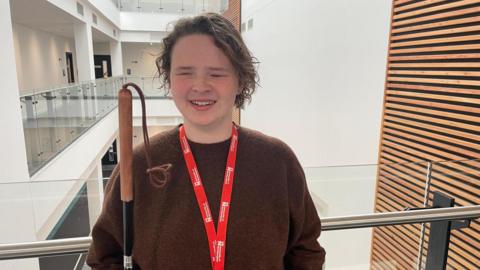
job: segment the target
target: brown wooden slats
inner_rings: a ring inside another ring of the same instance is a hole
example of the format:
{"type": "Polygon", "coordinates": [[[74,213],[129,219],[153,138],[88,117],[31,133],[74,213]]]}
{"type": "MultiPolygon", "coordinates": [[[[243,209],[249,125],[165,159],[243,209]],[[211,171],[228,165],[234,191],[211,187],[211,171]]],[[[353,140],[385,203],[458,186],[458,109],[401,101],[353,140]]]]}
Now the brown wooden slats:
{"type": "Polygon", "coordinates": [[[391,70],[387,73],[393,75],[422,75],[443,76],[480,76],[480,72],[476,71],[439,71],[419,70],[391,70]]]}
{"type": "MultiPolygon", "coordinates": [[[[390,153],[392,153],[396,155],[399,155],[406,152],[410,152],[412,155],[421,157],[424,160],[440,161],[437,157],[424,152],[426,150],[422,149],[418,150],[413,148],[415,145],[408,147],[386,140],[382,140],[382,152],[386,147],[390,153]]],[[[467,170],[470,168],[460,164],[448,164],[452,169],[463,170],[467,170]]],[[[388,136],[391,138],[388,134],[384,136],[388,136]]],[[[438,153],[443,153],[441,152],[435,151],[438,153]]],[[[403,140],[402,143],[406,143],[403,140]]]]}
{"type": "MultiPolygon", "coordinates": [[[[471,50],[478,50],[480,49],[480,45],[478,44],[470,44],[468,45],[462,45],[440,46],[423,47],[419,48],[410,48],[404,49],[400,48],[394,48],[390,49],[390,53],[393,54],[404,54],[421,53],[442,52],[454,51],[471,50]]],[[[453,59],[451,58],[439,58],[442,59],[453,59]]],[[[447,57],[446,54],[445,57],[447,57]]],[[[457,58],[452,58],[455,59],[457,58]]]]}
{"type": "Polygon", "coordinates": [[[441,87],[425,85],[418,85],[402,84],[402,82],[398,82],[400,83],[387,83],[387,89],[396,89],[417,90],[428,91],[445,93],[464,94],[478,95],[480,94],[480,90],[476,89],[461,88],[441,87]]]}
{"type": "Polygon", "coordinates": [[[411,269],[414,267],[415,263],[416,260],[414,256],[408,256],[405,252],[406,248],[405,250],[402,245],[397,245],[394,237],[391,236],[393,235],[386,234],[383,230],[379,230],[377,231],[376,231],[378,236],[385,240],[382,245],[384,250],[385,249],[387,250],[391,253],[395,254],[396,262],[398,262],[403,268],[404,269],[411,269]]]}
{"type": "MultiPolygon", "coordinates": [[[[480,126],[478,125],[474,125],[456,122],[452,120],[447,120],[439,118],[426,116],[408,112],[398,111],[394,109],[386,109],[384,114],[391,114],[399,116],[407,117],[425,121],[430,121],[433,123],[445,125],[473,131],[480,131],[480,126]]],[[[472,139],[476,139],[476,136],[473,138],[472,139]]],[[[469,133],[464,133],[467,134],[471,134],[469,133]]],[[[461,131],[458,132],[461,133],[461,131]]],[[[469,135],[468,138],[470,138],[469,135]]]]}
{"type": "MultiPolygon", "coordinates": [[[[449,145],[441,142],[433,141],[417,136],[402,132],[390,129],[388,129],[388,133],[394,135],[387,135],[385,134],[384,138],[389,140],[398,142],[408,146],[407,148],[416,148],[418,152],[427,152],[435,154],[438,156],[442,156],[447,157],[450,159],[458,160],[459,159],[464,159],[464,157],[459,155],[449,153],[448,150],[455,151],[455,147],[449,145]],[[400,136],[406,139],[399,139],[400,136]]],[[[441,159],[432,155],[423,153],[423,155],[430,158],[440,161],[441,159]]],[[[468,151],[468,154],[478,156],[479,154],[472,151],[468,151]]]]}
{"type": "MultiPolygon", "coordinates": [[[[470,7],[472,8],[467,8],[465,9],[446,12],[443,13],[426,16],[409,19],[393,22],[392,25],[394,27],[400,27],[404,25],[406,25],[424,22],[433,20],[444,19],[451,17],[466,15],[478,13],[478,7],[470,7]]],[[[396,17],[393,18],[397,19],[396,17]]]]}
{"type": "MultiPolygon", "coordinates": [[[[393,55],[389,57],[389,61],[425,61],[446,60],[456,60],[458,61],[466,59],[480,59],[480,53],[457,53],[455,54],[448,54],[426,55],[413,55],[395,56],[393,55]]],[[[391,53],[393,53],[392,50],[391,53]]]]}
{"type": "MultiPolygon", "coordinates": [[[[387,103],[385,106],[388,108],[393,108],[410,111],[411,112],[423,113],[424,114],[438,115],[438,111],[434,109],[431,109],[416,107],[410,105],[406,105],[391,103],[387,103]]],[[[443,112],[442,111],[441,116],[452,118],[458,120],[460,123],[463,120],[469,121],[477,123],[480,121],[480,117],[473,116],[469,115],[464,115],[460,113],[447,112],[443,112]]]]}
{"type": "Polygon", "coordinates": [[[392,68],[398,67],[399,68],[439,68],[437,67],[444,68],[480,68],[480,62],[460,62],[450,63],[446,62],[448,63],[393,63],[389,64],[389,67],[392,68]]]}
{"type": "Polygon", "coordinates": [[[409,127],[407,127],[403,125],[396,124],[389,122],[385,122],[385,126],[389,128],[393,128],[397,130],[403,130],[409,132],[414,133],[431,138],[433,138],[448,143],[452,143],[475,149],[478,145],[478,143],[475,143],[443,135],[427,131],[421,130],[415,128],[409,127]]]}
{"type": "Polygon", "coordinates": [[[427,30],[433,28],[437,28],[456,25],[472,23],[476,23],[480,20],[480,16],[474,16],[472,17],[457,19],[453,20],[430,23],[418,25],[406,27],[393,29],[392,32],[393,34],[397,34],[405,32],[415,31],[422,30],[427,30]]]}
{"type": "MultiPolygon", "coordinates": [[[[392,10],[396,13],[406,10],[407,10],[420,7],[437,3],[447,2],[447,0],[427,0],[425,1],[413,3],[409,5],[405,5],[400,7],[396,7],[392,10]]],[[[397,2],[396,4],[398,4],[397,2]]]]}
{"type": "Polygon", "coordinates": [[[390,76],[392,77],[387,77],[388,82],[413,82],[420,83],[441,84],[453,84],[457,85],[476,86],[480,86],[480,80],[477,81],[473,80],[464,80],[448,79],[426,78],[403,77],[398,77],[390,76]]]}
{"type": "Polygon", "coordinates": [[[414,41],[407,41],[403,42],[391,43],[390,47],[392,48],[409,46],[428,45],[441,44],[451,42],[456,42],[475,41],[479,41],[480,39],[480,35],[466,35],[464,36],[456,37],[440,38],[426,39],[414,41]]]}
{"type": "Polygon", "coordinates": [[[462,0],[464,1],[453,2],[449,1],[445,2],[445,4],[437,6],[425,8],[399,14],[394,16],[394,19],[400,19],[410,17],[427,13],[431,12],[440,11],[456,7],[463,6],[470,4],[479,3],[475,0],[462,0]]]}
{"type": "MultiPolygon", "coordinates": [[[[434,131],[434,130],[451,135],[459,135],[465,138],[478,141],[480,142],[480,135],[478,135],[453,129],[446,128],[433,125],[421,122],[409,120],[404,119],[393,116],[385,116],[385,121],[394,121],[401,124],[412,126],[423,129],[431,130],[434,131]]],[[[452,139],[455,140],[460,144],[464,143],[468,143],[469,146],[474,147],[478,146],[478,144],[467,142],[454,138],[452,139]]],[[[418,129],[408,127],[409,130],[413,131],[418,129]]],[[[442,137],[446,139],[450,137],[444,136],[442,137]]],[[[398,126],[393,126],[396,127],[403,128],[398,126]]]]}
{"type": "Polygon", "coordinates": [[[414,106],[419,106],[417,105],[429,107],[436,109],[441,109],[454,110],[458,112],[465,112],[469,113],[480,114],[480,108],[474,107],[465,106],[453,104],[422,100],[412,99],[401,97],[386,96],[386,100],[392,102],[399,102],[404,104],[408,104],[414,106]]]}
{"type": "MultiPolygon", "coordinates": [[[[455,198],[456,205],[480,204],[480,0],[447,1],[435,0],[412,1],[408,0],[394,0],[393,5],[385,88],[384,106],[380,146],[375,211],[397,211],[409,206],[419,206],[423,205],[427,161],[435,162],[432,167],[430,191],[439,191],[455,198]]],[[[389,267],[393,269],[413,269],[411,262],[417,260],[419,224],[417,227],[376,228],[373,235],[371,265],[382,270],[382,261],[392,262],[389,267]]],[[[470,228],[452,232],[447,269],[476,269],[480,263],[480,222],[473,221],[470,228]]],[[[429,225],[426,229],[426,241],[429,236],[429,225]]],[[[430,204],[433,196],[431,192],[428,198],[430,204]]]]}
{"type": "Polygon", "coordinates": [[[475,31],[479,31],[480,30],[480,26],[476,25],[472,26],[453,28],[440,30],[421,32],[420,33],[408,34],[394,36],[390,39],[398,42],[405,39],[415,38],[428,37],[430,37],[440,35],[455,34],[469,32],[475,31]]]}

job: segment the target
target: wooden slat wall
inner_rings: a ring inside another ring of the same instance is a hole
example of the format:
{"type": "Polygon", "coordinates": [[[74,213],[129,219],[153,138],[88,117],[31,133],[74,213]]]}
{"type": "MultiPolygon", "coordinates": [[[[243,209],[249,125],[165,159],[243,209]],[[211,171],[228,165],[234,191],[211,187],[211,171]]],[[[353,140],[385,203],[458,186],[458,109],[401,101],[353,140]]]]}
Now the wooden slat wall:
{"type": "MultiPolygon", "coordinates": [[[[232,22],[238,31],[240,32],[241,22],[241,0],[230,0],[228,8],[226,9],[222,15],[226,18],[231,22],[232,22]]],[[[235,108],[233,112],[233,121],[238,124],[240,124],[241,114],[239,109],[235,108]]]]}
{"type": "MultiPolygon", "coordinates": [[[[455,198],[457,205],[480,205],[480,0],[393,0],[392,16],[386,77],[382,133],[380,144],[375,211],[382,212],[402,210],[407,207],[423,207],[427,161],[433,161],[430,191],[438,190],[455,198]]],[[[373,232],[371,259],[372,269],[416,269],[421,225],[407,225],[378,228],[373,232]]],[[[469,228],[452,232],[447,269],[480,269],[480,223],[477,218],[469,228]]],[[[429,234],[427,225],[424,253],[427,245],[429,234]]],[[[429,203],[433,200],[430,194],[429,203]]]]}

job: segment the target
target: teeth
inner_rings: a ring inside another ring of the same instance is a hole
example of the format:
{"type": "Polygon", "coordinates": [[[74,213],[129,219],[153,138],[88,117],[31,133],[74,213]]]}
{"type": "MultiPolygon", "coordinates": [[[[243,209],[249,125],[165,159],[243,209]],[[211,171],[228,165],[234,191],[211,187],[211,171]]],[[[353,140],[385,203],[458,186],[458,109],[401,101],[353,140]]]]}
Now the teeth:
{"type": "Polygon", "coordinates": [[[210,105],[214,103],[214,101],[192,101],[190,102],[198,106],[205,106],[210,105]]]}

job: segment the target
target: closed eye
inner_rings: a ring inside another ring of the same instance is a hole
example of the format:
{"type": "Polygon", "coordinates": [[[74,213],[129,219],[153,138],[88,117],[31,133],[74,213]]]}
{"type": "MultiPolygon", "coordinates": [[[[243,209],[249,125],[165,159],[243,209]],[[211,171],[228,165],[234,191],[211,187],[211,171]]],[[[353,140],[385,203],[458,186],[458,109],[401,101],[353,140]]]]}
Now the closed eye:
{"type": "Polygon", "coordinates": [[[226,75],[224,74],[211,74],[210,76],[217,78],[220,77],[226,77],[226,75]]]}

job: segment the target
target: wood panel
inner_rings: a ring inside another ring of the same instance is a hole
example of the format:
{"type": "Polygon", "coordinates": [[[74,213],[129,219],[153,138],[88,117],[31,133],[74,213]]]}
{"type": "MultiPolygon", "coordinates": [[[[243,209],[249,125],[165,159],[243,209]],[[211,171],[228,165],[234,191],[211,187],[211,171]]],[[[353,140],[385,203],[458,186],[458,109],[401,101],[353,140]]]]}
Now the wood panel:
{"type": "MultiPolygon", "coordinates": [[[[393,0],[385,89],[384,105],[380,145],[375,210],[379,212],[398,211],[410,207],[422,207],[424,199],[427,163],[433,161],[430,191],[439,191],[454,198],[457,206],[480,204],[480,0],[447,1],[443,0],[393,0]]],[[[371,264],[373,269],[415,269],[418,261],[420,225],[410,225],[375,228],[372,239],[371,264]]],[[[447,269],[478,269],[480,254],[480,223],[478,219],[473,221],[470,228],[452,232],[447,269]]],[[[423,254],[426,254],[429,237],[429,227],[427,225],[423,254]]],[[[428,197],[428,204],[432,203],[432,193],[428,197]]]]}
{"type": "MultiPolygon", "coordinates": [[[[228,6],[226,10],[224,11],[222,15],[230,21],[236,28],[240,33],[241,21],[241,0],[231,0],[229,1],[228,2],[228,6]]],[[[237,108],[234,108],[232,117],[234,122],[239,125],[240,125],[241,121],[241,110],[237,108]]]]}

